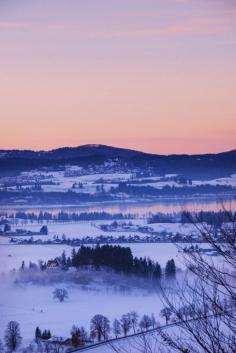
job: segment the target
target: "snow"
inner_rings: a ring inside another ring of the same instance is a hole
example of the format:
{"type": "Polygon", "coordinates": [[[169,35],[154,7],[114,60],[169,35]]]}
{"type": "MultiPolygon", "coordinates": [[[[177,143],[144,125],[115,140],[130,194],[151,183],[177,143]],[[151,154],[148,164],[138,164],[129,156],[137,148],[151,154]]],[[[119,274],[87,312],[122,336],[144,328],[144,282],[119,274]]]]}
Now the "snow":
{"type": "MultiPolygon", "coordinates": [[[[112,231],[106,232],[101,230],[99,226],[102,224],[110,224],[114,221],[100,220],[102,221],[93,221],[95,222],[88,221],[70,222],[64,223],[60,222],[56,223],[43,223],[47,224],[49,233],[48,236],[42,235],[34,236],[33,239],[43,239],[41,240],[52,239],[56,235],[60,237],[64,234],[70,238],[82,238],[87,236],[96,237],[102,235],[109,236],[107,235],[116,237],[122,235],[128,236],[130,235],[134,235],[134,232],[130,231],[130,232],[125,231],[121,232],[112,231]]],[[[32,224],[25,224],[25,222],[21,222],[16,226],[12,225],[12,232],[16,229],[23,228],[21,229],[29,230],[34,232],[38,232],[42,226],[42,224],[36,222],[32,224]]],[[[142,220],[132,220],[132,223],[136,225],[146,225],[146,221],[142,220]]],[[[135,234],[142,237],[146,234],[136,231],[135,234]]],[[[30,237],[25,236],[21,238],[26,239],[30,237]]],[[[127,222],[130,220],[122,220],[122,222],[127,222]]]]}
{"type": "MultiPolygon", "coordinates": [[[[162,268],[164,268],[166,264],[167,261],[173,258],[175,260],[176,266],[180,268],[184,268],[183,260],[181,255],[182,254],[178,252],[178,248],[175,244],[167,243],[153,243],[155,244],[147,243],[144,243],[140,244],[124,244],[124,246],[129,246],[134,256],[139,257],[148,257],[154,261],[158,261],[162,268]]],[[[181,244],[181,248],[185,246],[185,244],[181,244]]]]}
{"type": "MultiPolygon", "coordinates": [[[[5,275],[0,282],[1,297],[0,298],[1,317],[0,328],[0,337],[2,337],[7,322],[14,319],[20,323],[25,342],[32,339],[36,325],[44,329],[49,328],[55,335],[68,336],[71,328],[73,324],[84,325],[88,330],[90,318],[94,315],[99,313],[108,316],[111,321],[116,317],[119,318],[124,313],[135,310],[141,315],[145,313],[158,315],[162,304],[158,293],[148,293],[142,290],[129,293],[119,292],[115,292],[110,288],[106,287],[100,288],[95,287],[88,291],[81,287],[67,283],[58,285],[65,287],[69,293],[69,298],[66,302],[62,303],[55,302],[52,298],[52,293],[56,286],[46,285],[47,286],[28,284],[15,284],[4,281],[5,275]]],[[[36,263],[40,258],[44,261],[54,258],[60,255],[64,249],[68,256],[71,252],[72,248],[68,246],[56,245],[45,246],[39,245],[16,245],[6,244],[6,238],[1,238],[0,249],[0,265],[1,271],[6,273],[10,270],[19,268],[24,259],[26,265],[31,261],[36,263]]],[[[163,267],[167,260],[173,257],[177,260],[178,254],[176,247],[172,244],[124,244],[124,246],[130,246],[135,256],[148,256],[153,259],[159,261],[163,267]]]]}
{"type": "MultiPolygon", "coordinates": [[[[0,250],[0,272],[7,272],[13,269],[19,269],[23,260],[27,265],[30,261],[37,263],[39,259],[45,261],[47,260],[52,259],[61,255],[64,250],[67,256],[71,255],[72,248],[71,246],[63,245],[24,245],[6,244],[5,239],[1,237],[0,250]]],[[[123,244],[119,244],[125,247],[130,247],[132,252],[134,256],[143,257],[149,257],[153,260],[158,261],[163,268],[169,259],[174,258],[178,267],[183,267],[181,256],[178,252],[178,248],[175,244],[167,243],[145,243],[133,244],[125,243],[123,244]]],[[[183,248],[186,244],[182,244],[183,248]]]]}
{"type": "Polygon", "coordinates": [[[24,260],[27,265],[30,261],[38,264],[38,260],[46,261],[50,259],[54,259],[56,257],[61,255],[64,249],[68,255],[71,253],[72,248],[68,246],[48,245],[19,245],[7,244],[2,243],[2,239],[1,238],[0,249],[0,273],[4,272],[5,273],[13,269],[19,269],[19,268],[24,260]]]}
{"type": "MultiPolygon", "coordinates": [[[[126,173],[123,171],[111,173],[112,169],[106,168],[104,164],[105,171],[102,167],[98,170],[85,170],[82,168],[75,165],[73,166],[67,165],[61,171],[49,170],[47,171],[33,170],[21,173],[18,177],[4,177],[0,178],[0,184],[4,185],[5,180],[14,182],[10,190],[16,190],[16,185],[22,185],[23,189],[32,187],[34,183],[42,183],[42,190],[46,192],[66,192],[72,188],[74,184],[82,183],[84,188],[75,187],[72,191],[83,193],[88,193],[92,194],[96,193],[96,189],[97,185],[101,186],[101,179],[103,182],[105,191],[109,191],[112,186],[115,187],[121,182],[125,182],[137,186],[151,186],[155,188],[161,189],[165,186],[170,186],[181,187],[183,186],[173,179],[174,175],[158,176],[140,178],[136,178],[134,182],[132,178],[132,173],[126,173]],[[140,180],[140,184],[136,182],[140,180]],[[49,183],[46,185],[43,183],[49,183]]],[[[218,185],[229,185],[236,186],[236,173],[228,177],[209,180],[193,180],[192,185],[188,185],[189,187],[203,184],[218,185]]]]}
{"type": "MultiPolygon", "coordinates": [[[[20,323],[22,335],[26,344],[33,339],[36,325],[43,329],[50,329],[52,333],[58,336],[69,336],[72,325],[84,326],[88,331],[91,318],[96,314],[102,314],[108,317],[111,321],[130,311],[135,310],[140,316],[144,314],[154,314],[160,322],[158,315],[163,305],[159,292],[151,291],[146,288],[134,289],[130,291],[114,290],[114,285],[97,281],[88,286],[70,282],[44,285],[29,283],[14,283],[8,273],[14,269],[19,269],[23,260],[27,266],[30,261],[36,263],[40,260],[47,261],[61,255],[64,250],[68,257],[72,252],[72,247],[65,245],[20,245],[10,244],[8,238],[1,236],[0,241],[0,308],[1,312],[0,327],[0,338],[3,338],[5,327],[10,320],[15,320],[20,323]],[[56,286],[68,289],[69,297],[63,304],[53,300],[52,293],[56,286]]],[[[147,216],[151,213],[162,212],[178,212],[184,209],[196,211],[201,210],[218,210],[223,206],[214,199],[189,200],[181,201],[177,199],[174,201],[162,201],[155,203],[135,202],[103,203],[87,205],[83,207],[34,207],[24,207],[24,211],[32,211],[36,213],[40,211],[57,212],[61,210],[68,212],[81,212],[104,211],[112,213],[130,213],[139,215],[139,219],[131,220],[134,225],[147,225],[147,216]],[[144,214],[146,218],[142,218],[144,214]]],[[[83,188],[73,189],[77,192],[95,193],[97,185],[101,185],[103,179],[105,191],[121,182],[127,182],[132,184],[131,173],[103,173],[82,175],[83,169],[77,166],[68,166],[62,171],[33,171],[22,173],[20,177],[25,187],[30,186],[33,181],[46,181],[52,184],[42,186],[44,191],[52,191],[65,192],[72,188],[73,184],[83,183],[83,188]]],[[[82,221],[75,223],[48,223],[49,236],[34,236],[34,239],[52,239],[56,234],[60,237],[64,234],[69,238],[96,237],[101,235],[124,236],[134,235],[145,236],[145,233],[127,231],[115,232],[105,232],[100,229],[100,224],[109,224],[113,221],[101,220],[103,221],[82,221]]],[[[176,245],[169,243],[127,243],[119,245],[131,248],[133,255],[139,257],[147,257],[159,262],[163,269],[167,261],[173,258],[178,268],[184,271],[185,267],[180,250],[176,245]]],[[[190,236],[196,232],[192,225],[176,223],[148,224],[156,232],[178,233],[190,236]]],[[[203,184],[236,186],[236,174],[229,177],[205,181],[193,181],[193,186],[203,184]]],[[[182,187],[174,181],[161,181],[161,177],[150,177],[145,184],[134,184],[138,186],[150,185],[157,188],[161,188],[166,185],[182,187]]],[[[29,223],[21,222],[17,225],[12,225],[12,229],[21,228],[37,232],[42,227],[42,223],[29,223]]],[[[89,350],[95,353],[110,353],[114,351],[108,344],[89,350]]],[[[235,207],[236,200],[224,202],[226,208],[235,207]]],[[[2,210],[14,213],[16,208],[7,207],[8,209],[1,207],[2,210]]],[[[137,349],[132,349],[132,353],[138,353],[137,349]]],[[[206,248],[206,243],[199,246],[206,248]]],[[[220,258],[213,258],[218,262],[220,258]]]]}
{"type": "Polygon", "coordinates": [[[178,233],[185,235],[187,235],[196,234],[197,232],[196,227],[192,224],[173,223],[156,223],[154,224],[150,224],[149,226],[153,228],[154,232],[155,231],[161,232],[164,231],[175,234],[178,233]]]}
{"type": "Polygon", "coordinates": [[[229,177],[220,178],[206,181],[198,181],[200,180],[193,181],[193,186],[206,184],[215,185],[230,185],[234,187],[236,187],[236,174],[233,174],[229,177]]]}
{"type": "Polygon", "coordinates": [[[100,291],[95,288],[89,291],[75,285],[63,284],[58,285],[67,289],[69,296],[68,300],[62,303],[53,300],[52,295],[55,286],[23,285],[12,284],[5,287],[2,282],[0,286],[1,291],[0,304],[1,311],[0,332],[0,337],[3,336],[4,330],[8,321],[15,320],[19,322],[21,327],[22,335],[25,341],[33,339],[36,326],[45,329],[50,329],[54,335],[68,336],[71,328],[73,324],[82,325],[89,329],[89,324],[92,317],[96,314],[101,313],[106,316],[112,321],[115,317],[120,318],[122,314],[135,309],[140,315],[153,313],[157,316],[161,308],[161,301],[158,293],[154,293],[144,294],[142,291],[130,294],[126,294],[122,292],[117,292],[107,291],[106,288],[100,291]]]}
{"type": "Polygon", "coordinates": [[[77,192],[90,193],[96,193],[96,185],[102,185],[97,181],[102,178],[106,183],[104,186],[105,190],[109,190],[111,186],[117,186],[118,183],[122,181],[128,181],[132,175],[129,173],[107,173],[79,175],[82,173],[82,169],[77,166],[66,166],[66,169],[62,171],[53,171],[46,173],[40,173],[39,171],[25,172],[20,175],[25,178],[33,177],[39,180],[43,177],[42,181],[48,180],[54,184],[44,185],[42,187],[44,192],[65,192],[72,188],[74,183],[83,183],[83,189],[73,189],[77,192]]]}
{"type": "MultiPolygon", "coordinates": [[[[1,293],[0,300],[1,317],[0,324],[0,337],[2,339],[7,322],[14,319],[20,323],[22,333],[25,345],[33,338],[36,325],[43,329],[50,329],[53,334],[67,337],[73,324],[82,325],[89,329],[89,324],[92,317],[96,314],[101,313],[106,316],[112,321],[115,318],[120,318],[122,314],[126,313],[133,310],[137,311],[140,316],[144,314],[154,314],[161,323],[161,321],[158,315],[163,305],[157,289],[157,291],[149,291],[147,287],[128,291],[114,290],[111,284],[106,284],[100,283],[98,277],[96,284],[86,285],[73,284],[69,282],[52,285],[37,285],[30,283],[26,284],[12,283],[6,275],[1,275],[0,282],[0,289],[1,293]],[[52,293],[56,286],[66,288],[69,294],[69,298],[64,303],[60,303],[52,299],[52,293]]],[[[37,262],[40,258],[44,261],[48,260],[60,255],[64,249],[67,255],[71,254],[72,247],[63,245],[52,245],[48,246],[38,245],[16,245],[6,244],[6,238],[1,238],[0,249],[0,264],[1,272],[7,272],[14,268],[18,269],[24,259],[26,266],[29,261],[37,262]]],[[[184,269],[184,265],[180,254],[177,247],[173,244],[168,243],[148,244],[143,243],[141,244],[122,244],[125,246],[130,246],[134,255],[140,257],[148,256],[152,259],[159,262],[163,268],[169,258],[174,258],[177,266],[184,269]]],[[[104,346],[100,347],[104,353],[104,346]]],[[[96,349],[95,352],[101,352],[96,349]]]]}

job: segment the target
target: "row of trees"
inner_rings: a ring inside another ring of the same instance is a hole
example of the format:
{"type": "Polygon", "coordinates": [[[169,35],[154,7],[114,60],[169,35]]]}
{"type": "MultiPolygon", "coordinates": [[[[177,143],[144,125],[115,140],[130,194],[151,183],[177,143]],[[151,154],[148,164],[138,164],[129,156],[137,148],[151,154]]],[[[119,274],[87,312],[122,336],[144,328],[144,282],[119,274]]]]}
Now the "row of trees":
{"type": "Polygon", "coordinates": [[[232,194],[235,192],[235,188],[230,185],[215,185],[207,184],[192,186],[191,187],[187,186],[178,187],[166,185],[161,189],[158,189],[150,185],[146,186],[136,186],[127,184],[123,182],[116,187],[110,187],[110,193],[114,194],[121,193],[125,193],[132,196],[170,196],[174,195],[178,196],[189,195],[204,195],[213,194],[228,193],[232,194]]]}
{"type": "Polygon", "coordinates": [[[1,216],[5,218],[10,218],[16,221],[21,219],[27,221],[36,221],[41,222],[39,221],[66,222],[84,221],[89,220],[106,220],[127,219],[131,219],[136,217],[132,214],[114,213],[114,214],[102,211],[100,212],[95,211],[93,212],[68,212],[62,211],[56,212],[40,211],[40,213],[19,211],[14,214],[2,213],[1,216]]]}
{"type": "Polygon", "coordinates": [[[40,339],[46,340],[51,338],[52,336],[50,330],[44,329],[46,330],[42,330],[38,327],[36,327],[35,334],[35,341],[38,342],[39,342],[40,339]]]}
{"type": "Polygon", "coordinates": [[[224,210],[220,210],[216,212],[214,211],[205,211],[195,212],[183,211],[181,214],[181,223],[185,224],[186,223],[194,223],[196,222],[202,224],[200,223],[205,223],[211,225],[218,226],[216,227],[222,226],[223,223],[227,223],[232,221],[233,219],[236,220],[236,212],[231,210],[229,211],[224,210]]]}
{"type": "MultiPolygon", "coordinates": [[[[11,226],[7,221],[4,225],[3,229],[3,233],[7,233],[11,232],[12,228],[11,230],[11,226]]],[[[39,233],[42,235],[48,235],[48,227],[45,225],[44,225],[40,228],[39,233]]],[[[16,231],[20,236],[20,234],[26,232],[23,230],[20,231],[22,232],[16,230],[16,231]]],[[[29,232],[29,231],[27,232],[32,234],[34,232],[29,232]]]]}
{"type": "MultiPolygon", "coordinates": [[[[88,333],[83,326],[79,326],[73,325],[71,331],[71,337],[70,337],[72,346],[76,347],[85,345],[87,342],[96,341],[101,342],[102,340],[106,340],[110,337],[114,337],[117,338],[121,336],[126,336],[130,334],[146,331],[152,328],[159,326],[159,324],[156,320],[154,314],[150,315],[145,314],[140,318],[136,311],[132,311],[122,315],[120,319],[115,318],[112,324],[109,319],[105,316],[101,314],[97,314],[91,319],[90,324],[90,332],[88,333]]],[[[42,331],[38,326],[35,331],[35,340],[37,343],[41,340],[46,340],[51,338],[51,334],[49,330],[42,331]]]]}
{"type": "Polygon", "coordinates": [[[122,315],[120,319],[115,319],[111,325],[108,318],[100,314],[96,315],[92,318],[90,326],[91,332],[91,337],[96,339],[99,343],[101,340],[105,340],[109,338],[109,334],[111,333],[113,337],[126,336],[129,334],[141,332],[146,331],[159,325],[156,320],[155,316],[153,314],[150,316],[146,314],[140,318],[136,311],[132,311],[122,315]]]}
{"type": "MultiPolygon", "coordinates": [[[[93,317],[90,322],[90,332],[88,333],[83,326],[79,327],[75,325],[72,326],[70,340],[73,347],[82,346],[94,340],[100,342],[111,337],[127,336],[129,334],[146,331],[159,325],[154,315],[150,315],[145,314],[140,318],[136,311],[132,311],[123,315],[122,315],[120,319],[115,319],[111,324],[109,319],[105,315],[98,314],[93,317]]],[[[16,351],[22,343],[22,337],[20,331],[20,326],[18,322],[14,321],[10,321],[7,326],[5,333],[4,340],[5,346],[7,351],[12,352],[16,351]]],[[[38,345],[41,341],[46,341],[52,338],[51,331],[47,329],[43,330],[36,326],[35,333],[35,341],[38,345]]],[[[4,349],[3,345],[0,341],[0,352],[2,353],[4,349]]]]}
{"type": "MultiPolygon", "coordinates": [[[[90,333],[82,326],[73,325],[71,330],[70,343],[72,347],[80,347],[95,341],[100,342],[112,338],[125,337],[134,334],[147,332],[148,330],[160,327],[160,323],[156,319],[153,313],[150,315],[144,314],[141,318],[135,310],[122,315],[120,319],[115,318],[111,324],[110,320],[107,317],[101,314],[94,315],[90,322],[90,333]]],[[[211,312],[211,308],[206,306],[204,307],[204,311],[200,311],[197,303],[193,305],[186,304],[176,310],[168,306],[163,308],[160,312],[160,317],[164,318],[167,325],[171,322],[176,323],[181,327],[182,320],[183,322],[190,327],[192,323],[197,324],[199,319],[209,321],[209,315],[211,312]]],[[[14,321],[10,321],[7,326],[4,339],[7,351],[12,352],[16,351],[21,344],[22,340],[19,323],[14,321]]],[[[46,342],[52,338],[51,331],[47,329],[43,330],[36,326],[35,335],[35,341],[38,345],[42,342],[46,342]]],[[[168,336],[167,344],[174,346],[174,340],[158,329],[157,334],[166,340],[168,336]]],[[[231,316],[231,306],[236,304],[223,300],[222,302],[225,312],[228,312],[231,316]]],[[[60,351],[53,350],[56,338],[54,340],[50,341],[51,345],[45,345],[45,352],[51,352],[55,353],[60,351]]],[[[203,352],[222,352],[217,350],[203,350],[203,352]]],[[[4,351],[3,345],[0,341],[0,352],[4,351]]],[[[183,350],[182,353],[189,353],[189,350],[183,350]]],[[[197,337],[198,333],[193,331],[195,336],[197,337]]],[[[62,344],[58,345],[62,350],[62,344]]],[[[42,346],[40,352],[44,352],[42,346]]],[[[150,353],[154,353],[151,349],[150,353]]],[[[122,348],[120,351],[123,352],[122,348]]]]}
{"type": "Polygon", "coordinates": [[[159,212],[150,216],[148,220],[148,224],[157,223],[173,223],[180,222],[183,224],[189,223],[193,223],[193,221],[197,221],[199,223],[205,223],[216,226],[220,226],[224,223],[230,222],[232,218],[236,219],[236,212],[231,210],[231,211],[222,210],[216,211],[202,211],[196,212],[192,212],[186,211],[171,213],[163,213],[159,212]]]}
{"type": "MultiPolygon", "coordinates": [[[[138,216],[133,214],[129,214],[117,213],[113,214],[106,212],[82,212],[78,213],[74,212],[73,213],[61,211],[56,213],[47,212],[40,211],[39,213],[19,211],[14,214],[3,213],[0,215],[1,219],[0,224],[5,224],[7,218],[12,218],[16,222],[21,219],[27,221],[35,221],[42,222],[40,221],[65,222],[87,221],[106,220],[120,220],[133,219],[138,216]]],[[[212,225],[220,225],[225,222],[229,222],[229,218],[236,217],[236,211],[230,211],[220,210],[218,211],[206,211],[194,212],[185,211],[181,212],[165,213],[159,212],[150,216],[148,220],[148,224],[157,223],[173,223],[177,222],[186,223],[193,223],[193,218],[198,220],[198,222],[205,222],[212,225]]]]}
{"type": "MultiPolygon", "coordinates": [[[[95,248],[91,247],[81,246],[78,251],[73,248],[71,257],[67,258],[66,257],[64,252],[60,259],[63,266],[86,267],[92,267],[98,270],[101,268],[109,268],[115,271],[127,274],[131,274],[152,279],[159,279],[163,276],[161,267],[158,262],[155,262],[150,259],[133,257],[130,247],[107,245],[99,246],[98,244],[95,248]]],[[[172,259],[167,262],[165,270],[165,276],[169,278],[176,276],[176,268],[174,260],[172,259]]]]}
{"type": "MultiPolygon", "coordinates": [[[[141,318],[135,310],[122,315],[120,319],[115,318],[112,323],[110,321],[105,315],[99,314],[94,315],[90,322],[90,332],[87,332],[83,326],[79,326],[73,325],[70,334],[71,332],[70,342],[73,347],[83,346],[94,341],[100,342],[112,338],[117,338],[123,336],[125,337],[133,334],[145,332],[151,329],[159,328],[160,324],[155,318],[154,314],[149,315],[144,314],[141,318]]],[[[4,339],[6,348],[11,352],[16,351],[19,347],[21,345],[22,339],[20,332],[20,324],[14,321],[10,321],[7,326],[4,339]]],[[[168,307],[163,308],[160,312],[160,317],[164,317],[167,325],[172,318],[172,322],[178,321],[180,315],[184,315],[185,319],[187,320],[195,317],[193,308],[189,305],[185,305],[178,310],[178,314],[174,314],[172,310],[168,307]]],[[[49,340],[53,337],[49,329],[42,330],[38,327],[35,328],[35,342],[38,344],[49,340]]],[[[0,342],[0,347],[3,352],[3,346],[0,342]]]]}

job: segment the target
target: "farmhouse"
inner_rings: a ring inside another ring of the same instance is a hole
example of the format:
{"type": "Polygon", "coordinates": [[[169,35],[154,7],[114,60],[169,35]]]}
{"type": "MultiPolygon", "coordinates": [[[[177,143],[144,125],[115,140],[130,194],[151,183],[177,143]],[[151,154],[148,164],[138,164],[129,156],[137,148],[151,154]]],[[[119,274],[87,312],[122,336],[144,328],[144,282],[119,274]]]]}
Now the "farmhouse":
{"type": "Polygon", "coordinates": [[[60,264],[58,260],[56,259],[52,260],[48,260],[46,267],[47,270],[56,270],[60,269],[60,264]]]}
{"type": "Polygon", "coordinates": [[[56,336],[52,336],[51,338],[46,341],[49,342],[56,344],[65,345],[69,345],[71,342],[70,338],[60,337],[56,336]]]}

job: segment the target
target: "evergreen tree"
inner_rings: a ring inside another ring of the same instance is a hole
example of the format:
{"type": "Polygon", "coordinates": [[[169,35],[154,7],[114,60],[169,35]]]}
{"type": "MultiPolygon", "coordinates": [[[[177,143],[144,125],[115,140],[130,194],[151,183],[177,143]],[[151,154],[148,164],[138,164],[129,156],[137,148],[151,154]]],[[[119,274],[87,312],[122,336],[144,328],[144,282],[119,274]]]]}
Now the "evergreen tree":
{"type": "Polygon", "coordinates": [[[51,338],[51,334],[50,330],[47,330],[47,329],[43,331],[41,337],[42,339],[47,340],[51,338]]]}
{"type": "Polygon", "coordinates": [[[61,263],[63,267],[65,267],[67,263],[67,261],[65,252],[64,250],[61,256],[61,263]]]}
{"type": "Polygon", "coordinates": [[[20,268],[21,271],[24,271],[25,269],[25,262],[23,260],[20,268]]]}
{"type": "Polygon", "coordinates": [[[71,342],[74,347],[78,347],[80,343],[80,332],[79,328],[74,325],[72,326],[71,335],[71,342]]]}
{"type": "Polygon", "coordinates": [[[162,273],[161,267],[158,262],[155,264],[155,267],[153,273],[153,278],[158,279],[158,280],[161,279],[162,273]]]}
{"type": "Polygon", "coordinates": [[[176,268],[175,263],[173,259],[169,260],[168,260],[166,264],[165,273],[166,278],[175,278],[176,274],[176,268]]]}
{"type": "Polygon", "coordinates": [[[11,231],[11,227],[7,222],[4,226],[4,228],[3,232],[5,233],[11,231]]]}
{"type": "Polygon", "coordinates": [[[76,252],[75,248],[72,249],[71,258],[71,262],[72,266],[76,266],[76,252]]]}
{"type": "Polygon", "coordinates": [[[44,235],[48,235],[48,227],[45,225],[43,225],[40,230],[40,234],[44,235]]]}
{"type": "Polygon", "coordinates": [[[39,327],[36,327],[35,334],[35,342],[36,340],[37,344],[42,337],[42,333],[39,327]]]}

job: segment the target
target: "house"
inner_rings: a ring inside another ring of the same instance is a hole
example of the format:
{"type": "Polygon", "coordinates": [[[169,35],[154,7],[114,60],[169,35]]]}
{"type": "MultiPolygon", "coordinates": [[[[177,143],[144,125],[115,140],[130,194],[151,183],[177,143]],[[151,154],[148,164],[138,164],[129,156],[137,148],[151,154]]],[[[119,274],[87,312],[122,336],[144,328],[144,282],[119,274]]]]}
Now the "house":
{"type": "Polygon", "coordinates": [[[48,260],[46,267],[47,270],[56,270],[60,269],[60,264],[58,260],[56,259],[52,260],[48,260]]]}
{"type": "Polygon", "coordinates": [[[71,344],[71,340],[72,339],[63,337],[57,336],[52,336],[51,338],[46,341],[48,342],[61,345],[69,345],[71,344]]]}

